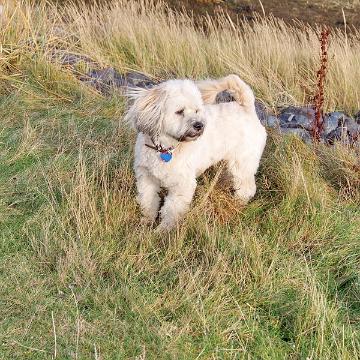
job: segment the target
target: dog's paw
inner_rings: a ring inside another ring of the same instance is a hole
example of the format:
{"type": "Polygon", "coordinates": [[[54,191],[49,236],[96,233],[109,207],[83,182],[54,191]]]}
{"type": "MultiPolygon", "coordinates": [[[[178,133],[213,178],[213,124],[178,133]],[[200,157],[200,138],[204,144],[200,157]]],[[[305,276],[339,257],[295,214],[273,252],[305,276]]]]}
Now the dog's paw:
{"type": "Polygon", "coordinates": [[[150,218],[145,216],[141,216],[143,217],[140,220],[140,224],[143,226],[151,226],[155,223],[155,219],[150,218]]]}
{"type": "Polygon", "coordinates": [[[256,191],[256,187],[250,187],[246,188],[243,188],[235,190],[234,195],[236,200],[242,205],[246,205],[254,196],[256,191]]]}
{"type": "Polygon", "coordinates": [[[251,199],[252,198],[247,198],[236,196],[235,195],[235,199],[238,205],[243,206],[247,205],[251,199]]]}
{"type": "Polygon", "coordinates": [[[177,223],[173,221],[167,221],[163,219],[157,227],[156,226],[155,232],[159,234],[165,234],[169,233],[172,229],[176,228],[177,223]]]}
{"type": "Polygon", "coordinates": [[[161,235],[165,235],[169,233],[170,231],[172,229],[161,224],[160,224],[156,227],[155,232],[156,234],[161,235]]]}

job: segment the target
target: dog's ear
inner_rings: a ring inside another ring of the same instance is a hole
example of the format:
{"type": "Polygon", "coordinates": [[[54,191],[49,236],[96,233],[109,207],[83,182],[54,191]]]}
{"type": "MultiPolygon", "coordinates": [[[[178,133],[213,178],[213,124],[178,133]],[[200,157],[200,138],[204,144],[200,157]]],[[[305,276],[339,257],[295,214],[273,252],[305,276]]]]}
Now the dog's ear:
{"type": "Polygon", "coordinates": [[[132,103],[126,115],[124,120],[128,123],[132,124],[136,129],[138,131],[151,136],[152,137],[156,137],[160,135],[162,129],[163,111],[166,98],[166,91],[161,84],[149,89],[133,89],[126,94],[132,103]]]}

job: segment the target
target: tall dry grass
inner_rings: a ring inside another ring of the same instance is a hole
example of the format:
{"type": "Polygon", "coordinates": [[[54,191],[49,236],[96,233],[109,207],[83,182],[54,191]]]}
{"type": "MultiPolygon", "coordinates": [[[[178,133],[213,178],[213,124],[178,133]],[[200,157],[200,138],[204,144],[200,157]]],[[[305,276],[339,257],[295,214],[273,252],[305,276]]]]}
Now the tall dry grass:
{"type": "MultiPolygon", "coordinates": [[[[68,5],[64,8],[58,8],[43,1],[35,7],[22,2],[6,2],[1,20],[0,40],[2,44],[3,67],[20,52],[24,51],[24,44],[41,52],[48,52],[52,46],[89,56],[104,66],[113,66],[121,71],[136,69],[157,77],[198,77],[219,76],[229,72],[237,73],[253,86],[257,95],[272,107],[285,104],[308,103],[314,94],[316,82],[316,72],[319,66],[319,30],[300,24],[294,28],[277,19],[259,17],[252,23],[240,20],[237,26],[224,14],[212,19],[195,20],[186,14],[171,11],[162,1],[153,2],[149,0],[133,1],[120,0],[107,5],[68,5]]],[[[352,113],[360,108],[359,97],[360,65],[360,36],[358,31],[350,35],[335,29],[330,36],[329,65],[325,96],[325,106],[326,110],[343,109],[352,113]]]]}

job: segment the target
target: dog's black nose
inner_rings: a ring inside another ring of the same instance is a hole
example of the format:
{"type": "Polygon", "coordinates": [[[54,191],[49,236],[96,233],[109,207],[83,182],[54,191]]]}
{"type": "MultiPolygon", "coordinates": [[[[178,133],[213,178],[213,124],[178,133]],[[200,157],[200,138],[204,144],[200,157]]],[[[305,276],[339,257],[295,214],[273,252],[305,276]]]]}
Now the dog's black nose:
{"type": "Polygon", "coordinates": [[[204,126],[205,125],[201,122],[196,122],[193,124],[193,128],[198,131],[202,130],[204,126]]]}

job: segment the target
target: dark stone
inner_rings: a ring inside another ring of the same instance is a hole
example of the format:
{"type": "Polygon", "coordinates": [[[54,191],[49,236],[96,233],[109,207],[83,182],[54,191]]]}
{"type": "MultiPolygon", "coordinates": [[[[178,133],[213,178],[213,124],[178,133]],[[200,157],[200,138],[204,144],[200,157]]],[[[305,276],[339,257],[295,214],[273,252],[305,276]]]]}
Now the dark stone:
{"type": "Polygon", "coordinates": [[[277,129],[280,128],[280,122],[279,118],[273,115],[269,115],[266,120],[266,126],[268,127],[277,129]]]}
{"type": "Polygon", "coordinates": [[[125,81],[125,83],[127,87],[133,87],[150,88],[157,84],[157,82],[156,82],[149,77],[141,73],[133,71],[126,73],[123,77],[125,81]]]}
{"type": "Polygon", "coordinates": [[[338,126],[334,129],[331,129],[331,131],[326,132],[324,127],[324,137],[328,143],[332,144],[336,141],[341,141],[345,143],[350,143],[360,138],[360,124],[350,117],[344,113],[340,112],[335,112],[327,114],[332,120],[333,127],[336,122],[338,126]]]}
{"type": "Polygon", "coordinates": [[[80,77],[80,80],[94,87],[99,91],[105,94],[109,93],[111,88],[118,88],[123,90],[126,87],[134,87],[149,88],[157,84],[151,78],[141,73],[135,71],[131,71],[125,74],[121,74],[112,67],[102,69],[98,69],[98,64],[90,58],[86,56],[67,52],[62,50],[55,49],[50,53],[51,59],[58,61],[61,65],[74,67],[80,62],[84,62],[92,69],[84,76],[80,77]]]}
{"type": "Polygon", "coordinates": [[[99,70],[95,69],[91,70],[85,77],[81,78],[81,80],[87,82],[94,87],[99,91],[105,94],[109,94],[109,93],[112,88],[117,88],[123,90],[127,87],[133,87],[150,88],[155,85],[155,82],[145,75],[137,72],[129,72],[124,75],[121,74],[111,67],[99,70]]]}
{"type": "Polygon", "coordinates": [[[125,82],[123,76],[114,69],[110,67],[110,68],[103,69],[97,70],[99,69],[94,69],[87,73],[86,76],[81,78],[81,80],[86,82],[95,88],[102,93],[106,95],[110,93],[111,88],[116,87],[125,87],[125,82]]]}
{"type": "Polygon", "coordinates": [[[283,128],[284,127],[280,128],[280,130],[281,133],[287,135],[295,135],[301,138],[305,143],[309,143],[310,144],[312,142],[312,138],[309,131],[306,130],[301,128],[283,128]]]}
{"type": "Polygon", "coordinates": [[[326,136],[337,128],[339,124],[339,115],[342,113],[336,112],[332,112],[324,115],[323,126],[323,136],[326,137],[326,136]]]}
{"type": "Polygon", "coordinates": [[[312,129],[313,123],[315,120],[315,110],[310,107],[298,107],[290,106],[280,111],[279,117],[281,125],[281,127],[290,128],[298,128],[308,130],[310,131],[312,129]]]}
{"type": "Polygon", "coordinates": [[[62,50],[57,49],[53,49],[50,53],[50,56],[52,60],[56,60],[58,62],[62,65],[67,66],[74,66],[80,62],[83,62],[91,66],[96,66],[96,62],[94,61],[90,58],[84,55],[81,55],[72,53],[62,50]]]}
{"type": "Polygon", "coordinates": [[[268,116],[266,107],[261,101],[255,100],[255,109],[258,117],[261,123],[265,126],[267,125],[267,120],[268,116]]]}
{"type": "Polygon", "coordinates": [[[348,135],[351,141],[355,141],[359,139],[360,139],[360,124],[358,123],[353,119],[349,117],[347,117],[344,122],[342,126],[346,129],[348,135]]]}
{"type": "Polygon", "coordinates": [[[347,134],[347,131],[345,131],[345,128],[341,126],[339,126],[339,127],[329,133],[326,137],[326,142],[331,145],[338,141],[340,141],[346,144],[350,143],[349,142],[349,138],[347,134]]]}
{"type": "Polygon", "coordinates": [[[217,94],[215,99],[215,103],[224,103],[236,101],[234,97],[226,90],[225,90],[223,91],[222,91],[217,94]]]}
{"type": "Polygon", "coordinates": [[[117,83],[122,86],[125,84],[123,76],[117,72],[114,68],[111,67],[99,70],[95,69],[92,70],[87,74],[89,78],[94,79],[92,80],[103,82],[101,83],[107,84],[109,85],[113,83],[117,83]]]}
{"type": "Polygon", "coordinates": [[[360,110],[359,112],[355,114],[354,118],[357,123],[360,124],[360,110]]]}
{"type": "Polygon", "coordinates": [[[347,120],[351,120],[353,119],[344,113],[339,111],[335,111],[328,114],[329,115],[335,120],[337,120],[338,124],[338,126],[344,125],[347,120]]]}
{"type": "Polygon", "coordinates": [[[254,11],[255,11],[255,7],[252,5],[238,5],[233,9],[237,12],[242,13],[250,13],[254,11]]]}

